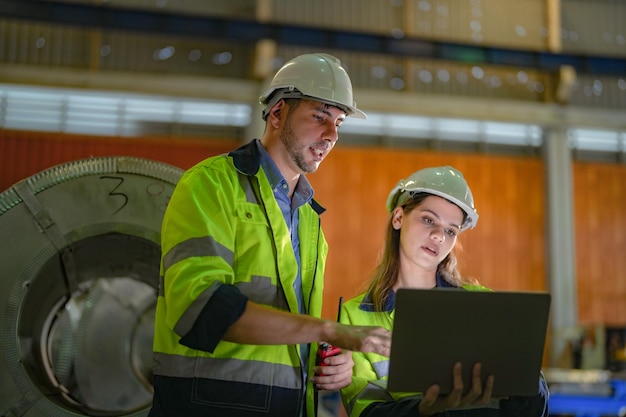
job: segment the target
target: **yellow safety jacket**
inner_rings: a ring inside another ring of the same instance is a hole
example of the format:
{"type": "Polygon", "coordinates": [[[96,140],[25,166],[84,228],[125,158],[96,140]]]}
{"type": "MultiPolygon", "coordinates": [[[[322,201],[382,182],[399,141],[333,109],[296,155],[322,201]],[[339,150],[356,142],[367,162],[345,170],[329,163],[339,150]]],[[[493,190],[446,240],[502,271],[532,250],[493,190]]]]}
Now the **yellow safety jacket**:
{"type": "MultiPolygon", "coordinates": [[[[392,401],[417,395],[414,393],[399,393],[386,391],[389,367],[389,358],[375,353],[367,353],[353,352],[354,367],[352,381],[349,386],[341,390],[342,400],[349,417],[358,417],[372,402],[392,401]]],[[[380,326],[389,330],[393,328],[395,298],[391,299],[383,312],[374,311],[372,301],[368,293],[363,293],[343,304],[341,318],[342,323],[354,325],[361,325],[380,326]]],[[[473,291],[492,291],[491,289],[478,285],[464,285],[462,288],[473,291]]],[[[441,278],[437,277],[438,286],[451,286],[441,278]]]]}
{"type": "MultiPolygon", "coordinates": [[[[309,381],[304,389],[299,345],[246,345],[220,340],[228,326],[237,319],[245,307],[242,297],[275,309],[298,313],[298,303],[294,285],[298,267],[285,221],[264,171],[260,169],[259,152],[254,141],[228,154],[209,158],[188,170],[179,181],[167,208],[162,228],[162,248],[161,279],[155,320],[154,351],[154,375],[173,383],[181,379],[191,380],[191,401],[221,412],[215,415],[258,415],[298,417],[301,404],[306,400],[306,416],[314,417],[314,389],[309,381]],[[224,297],[225,293],[235,294],[234,298],[224,297]]],[[[313,200],[298,209],[302,287],[307,315],[321,317],[324,268],[329,247],[321,229],[320,214],[325,210],[313,200]]],[[[155,407],[168,408],[168,404],[157,405],[157,400],[166,402],[158,391],[168,389],[166,382],[163,387],[155,383],[155,407]]],[[[314,355],[309,355],[308,374],[313,375],[314,355]]]]}

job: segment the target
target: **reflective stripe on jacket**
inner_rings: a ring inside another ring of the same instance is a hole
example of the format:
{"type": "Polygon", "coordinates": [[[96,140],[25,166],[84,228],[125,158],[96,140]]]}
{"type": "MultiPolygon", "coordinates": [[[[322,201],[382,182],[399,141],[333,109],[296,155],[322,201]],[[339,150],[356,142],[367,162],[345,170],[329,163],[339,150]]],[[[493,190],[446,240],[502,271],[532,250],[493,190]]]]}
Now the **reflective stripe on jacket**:
{"type": "MultiPolygon", "coordinates": [[[[266,403],[258,405],[260,414],[279,416],[266,406],[275,400],[271,387],[281,387],[280,403],[300,406],[304,392],[299,345],[278,345],[266,346],[237,344],[220,340],[214,348],[195,349],[178,343],[190,330],[219,287],[223,285],[234,285],[251,301],[281,310],[298,313],[298,303],[294,288],[298,267],[284,219],[264,171],[260,169],[258,151],[253,141],[226,155],[208,158],[187,171],[179,181],[168,206],[162,229],[162,248],[161,277],[155,322],[154,349],[154,375],[183,378],[201,378],[215,382],[224,381],[222,393],[215,383],[206,403],[220,403],[239,386],[243,391],[250,384],[267,387],[266,403]]],[[[307,313],[316,317],[321,317],[323,277],[328,245],[321,229],[320,214],[325,210],[314,201],[299,208],[299,228],[302,285],[307,313]]],[[[307,416],[313,416],[313,386],[307,381],[307,416]]],[[[313,374],[314,354],[308,363],[308,374],[313,374]]]]}
{"type": "MultiPolygon", "coordinates": [[[[415,393],[392,393],[386,390],[386,382],[388,378],[389,364],[389,358],[375,353],[367,353],[353,352],[354,367],[352,381],[349,386],[341,390],[342,399],[349,416],[354,417],[359,416],[371,404],[375,402],[397,400],[417,395],[415,393]]],[[[346,324],[380,326],[392,331],[393,326],[395,298],[391,298],[384,312],[374,312],[372,301],[366,292],[344,303],[341,316],[341,322],[346,324]]],[[[478,285],[466,285],[462,287],[471,291],[492,291],[491,289],[478,285]]],[[[451,286],[445,283],[442,278],[438,277],[438,286],[451,286]]]]}

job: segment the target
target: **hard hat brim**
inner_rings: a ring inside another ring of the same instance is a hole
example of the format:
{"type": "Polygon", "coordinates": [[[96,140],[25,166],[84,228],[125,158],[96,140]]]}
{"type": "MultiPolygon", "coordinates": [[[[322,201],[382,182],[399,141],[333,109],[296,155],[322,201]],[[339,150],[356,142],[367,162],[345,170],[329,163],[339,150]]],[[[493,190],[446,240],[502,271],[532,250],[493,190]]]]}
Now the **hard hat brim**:
{"type": "Polygon", "coordinates": [[[348,116],[360,119],[367,119],[366,113],[353,106],[349,106],[343,103],[336,102],[331,100],[326,100],[316,97],[305,95],[300,92],[292,86],[281,86],[277,87],[273,87],[265,91],[259,98],[259,103],[260,103],[266,106],[265,111],[269,111],[268,107],[271,107],[282,98],[293,98],[304,99],[321,102],[338,108],[343,110],[346,114],[348,116]],[[279,94],[283,91],[287,93],[279,94]]]}
{"type": "Polygon", "coordinates": [[[477,212],[462,201],[448,194],[433,189],[422,187],[417,187],[408,189],[404,189],[401,187],[396,187],[387,202],[387,208],[388,212],[392,212],[395,208],[403,205],[412,198],[410,193],[422,193],[434,195],[445,199],[457,205],[466,215],[466,219],[461,229],[473,228],[476,226],[479,216],[477,212]],[[408,197],[402,197],[405,193],[408,197]]]}

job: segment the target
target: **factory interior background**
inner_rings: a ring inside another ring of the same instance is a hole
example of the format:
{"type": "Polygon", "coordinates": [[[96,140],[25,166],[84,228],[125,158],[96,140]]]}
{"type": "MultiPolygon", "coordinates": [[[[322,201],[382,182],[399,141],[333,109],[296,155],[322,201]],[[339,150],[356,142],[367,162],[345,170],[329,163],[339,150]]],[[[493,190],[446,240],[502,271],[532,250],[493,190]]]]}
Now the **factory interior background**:
{"type": "MultiPolygon", "coordinates": [[[[367,120],[348,119],[341,128],[339,142],[317,172],[308,176],[318,201],[327,208],[322,223],[330,246],[324,297],[324,317],[334,318],[338,297],[349,298],[363,291],[383,243],[386,195],[395,183],[423,166],[452,165],[463,172],[472,189],[480,219],[477,228],[461,236],[460,271],[499,291],[550,291],[552,301],[543,369],[551,385],[553,415],[626,416],[626,79],[626,2],[621,0],[147,0],[39,1],[0,0],[0,236],[3,248],[0,263],[0,416],[144,415],[150,403],[151,336],[158,275],[160,218],[181,172],[207,157],[228,151],[263,134],[259,96],[277,69],[292,57],[307,52],[328,52],[338,57],[352,78],[356,103],[369,115],[367,120]]],[[[345,415],[340,406],[331,403],[329,415],[345,415]]]]}

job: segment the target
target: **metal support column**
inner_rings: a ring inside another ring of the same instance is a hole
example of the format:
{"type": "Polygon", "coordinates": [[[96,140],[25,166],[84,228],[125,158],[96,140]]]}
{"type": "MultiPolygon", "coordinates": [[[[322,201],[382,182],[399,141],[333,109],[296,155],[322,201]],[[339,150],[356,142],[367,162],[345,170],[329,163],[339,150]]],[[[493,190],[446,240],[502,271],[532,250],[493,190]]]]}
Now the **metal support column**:
{"type": "MultiPolygon", "coordinates": [[[[251,120],[245,131],[244,143],[252,139],[260,139],[264,132],[265,127],[265,123],[262,117],[262,113],[264,106],[259,103],[258,99],[269,85],[276,69],[272,68],[271,62],[273,57],[277,55],[277,45],[275,41],[268,39],[261,39],[256,44],[253,71],[254,78],[261,80],[260,88],[255,96],[255,100],[251,104],[251,120]]],[[[257,12],[259,19],[265,19],[268,14],[268,10],[271,6],[271,0],[265,0],[256,4],[258,8],[257,12]]]]}
{"type": "Polygon", "coordinates": [[[578,323],[577,294],[577,286],[575,266],[574,226],[573,213],[573,182],[571,152],[569,146],[566,128],[560,127],[549,127],[544,130],[544,158],[546,174],[547,206],[547,269],[548,285],[552,295],[551,318],[551,340],[550,365],[554,366],[563,352],[567,342],[567,336],[578,323]]]}
{"type": "Polygon", "coordinates": [[[262,114],[263,106],[257,101],[251,103],[251,117],[249,125],[245,129],[245,133],[242,139],[242,143],[246,143],[253,139],[260,139],[263,134],[265,127],[265,123],[262,118],[262,114]]]}

